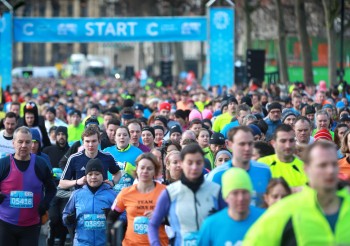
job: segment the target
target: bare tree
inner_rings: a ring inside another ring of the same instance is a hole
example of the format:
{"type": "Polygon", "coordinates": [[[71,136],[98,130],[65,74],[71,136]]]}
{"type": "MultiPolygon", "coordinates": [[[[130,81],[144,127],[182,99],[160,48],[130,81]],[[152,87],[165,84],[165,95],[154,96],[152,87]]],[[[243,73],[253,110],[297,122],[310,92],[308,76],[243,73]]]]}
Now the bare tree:
{"type": "Polygon", "coordinates": [[[239,13],[243,13],[244,21],[245,33],[246,49],[251,49],[252,47],[252,20],[251,16],[255,10],[256,11],[260,6],[260,2],[255,0],[239,0],[237,1],[236,2],[237,10],[239,13]]]}
{"type": "Polygon", "coordinates": [[[298,38],[300,43],[301,49],[301,53],[303,65],[303,71],[304,81],[306,85],[313,85],[314,81],[312,67],[312,55],[309,40],[309,36],[307,30],[306,16],[305,5],[305,0],[295,0],[294,3],[296,18],[296,23],[298,34],[298,38]]]}
{"type": "Polygon", "coordinates": [[[336,50],[336,35],[334,27],[334,22],[335,18],[339,15],[340,10],[340,6],[339,1],[331,0],[322,0],[323,7],[325,16],[326,31],[328,44],[328,79],[331,86],[335,84],[336,82],[336,71],[337,67],[336,50]]]}
{"type": "Polygon", "coordinates": [[[289,80],[288,71],[287,55],[286,48],[286,33],[284,21],[283,8],[281,1],[282,0],[274,0],[276,8],[277,22],[278,30],[277,34],[278,38],[278,59],[279,69],[280,79],[282,83],[288,83],[289,80]]]}

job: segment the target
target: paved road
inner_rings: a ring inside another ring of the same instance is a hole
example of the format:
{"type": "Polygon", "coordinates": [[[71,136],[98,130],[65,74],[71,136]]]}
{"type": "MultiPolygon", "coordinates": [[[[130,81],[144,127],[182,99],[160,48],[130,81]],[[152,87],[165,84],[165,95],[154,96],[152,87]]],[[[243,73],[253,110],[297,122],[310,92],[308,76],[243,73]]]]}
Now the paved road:
{"type": "MultiPolygon", "coordinates": [[[[42,225],[41,232],[39,240],[39,245],[37,246],[46,246],[46,240],[48,233],[49,226],[48,228],[48,223],[43,226],[42,225]]],[[[71,246],[72,244],[68,242],[67,243],[66,241],[65,246],[71,246]]],[[[56,245],[58,245],[57,243],[56,245]]]]}

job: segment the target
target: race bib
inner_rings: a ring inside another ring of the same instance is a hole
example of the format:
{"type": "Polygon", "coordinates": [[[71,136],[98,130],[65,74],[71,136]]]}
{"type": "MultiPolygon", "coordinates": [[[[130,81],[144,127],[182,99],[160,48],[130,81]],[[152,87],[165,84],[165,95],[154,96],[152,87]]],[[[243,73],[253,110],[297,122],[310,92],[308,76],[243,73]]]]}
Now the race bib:
{"type": "Polygon", "coordinates": [[[118,184],[115,185],[113,189],[118,193],[123,189],[132,185],[134,181],[134,180],[131,176],[127,174],[123,174],[118,183],[118,184]]]}
{"type": "Polygon", "coordinates": [[[10,196],[10,207],[15,208],[33,208],[33,192],[25,191],[11,191],[10,196]]]}
{"type": "Polygon", "coordinates": [[[143,235],[148,233],[148,225],[149,221],[148,217],[142,216],[138,217],[135,217],[134,222],[134,232],[137,234],[143,235]]]}
{"type": "Polygon", "coordinates": [[[187,233],[184,237],[184,246],[197,246],[198,244],[198,232],[189,232],[191,233],[187,233]]]}
{"type": "Polygon", "coordinates": [[[106,218],[104,214],[84,214],[83,218],[84,222],[84,229],[91,230],[104,230],[106,227],[106,218]]]}

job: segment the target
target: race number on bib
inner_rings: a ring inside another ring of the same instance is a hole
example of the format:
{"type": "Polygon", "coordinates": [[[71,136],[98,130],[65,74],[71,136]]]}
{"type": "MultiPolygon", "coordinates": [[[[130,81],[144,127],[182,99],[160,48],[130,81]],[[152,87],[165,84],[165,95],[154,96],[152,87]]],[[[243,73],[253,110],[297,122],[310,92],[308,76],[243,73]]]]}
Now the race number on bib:
{"type": "Polygon", "coordinates": [[[197,246],[198,244],[198,232],[190,232],[192,233],[187,233],[184,237],[184,246],[197,246]]]}
{"type": "Polygon", "coordinates": [[[91,230],[98,230],[105,229],[106,227],[106,218],[104,214],[84,214],[83,218],[84,220],[84,229],[91,230]]]}
{"type": "Polygon", "coordinates": [[[27,191],[11,191],[10,196],[10,207],[15,208],[33,208],[33,192],[27,191]]]}
{"type": "Polygon", "coordinates": [[[149,233],[148,232],[148,225],[149,221],[148,217],[141,216],[139,217],[135,217],[134,222],[134,232],[141,235],[149,233]]]}

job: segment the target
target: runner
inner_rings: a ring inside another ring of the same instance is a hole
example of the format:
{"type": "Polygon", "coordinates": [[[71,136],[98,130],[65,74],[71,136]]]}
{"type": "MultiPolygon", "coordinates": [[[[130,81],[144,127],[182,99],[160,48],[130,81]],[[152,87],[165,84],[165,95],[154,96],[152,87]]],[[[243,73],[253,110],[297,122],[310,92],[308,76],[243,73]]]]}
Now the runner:
{"type": "Polygon", "coordinates": [[[270,246],[279,245],[346,245],[350,244],[350,238],[347,232],[350,227],[350,197],[348,190],[344,189],[337,191],[338,179],[337,150],[335,145],[330,142],[318,141],[308,147],[305,163],[305,170],[309,179],[308,186],[304,186],[302,191],[298,193],[285,198],[267,210],[257,222],[251,227],[246,236],[243,245],[266,245],[266,241],[270,246]],[[273,233],[270,232],[273,227],[273,233]]]}
{"type": "Polygon", "coordinates": [[[44,159],[33,154],[30,154],[32,142],[32,136],[29,128],[25,127],[20,127],[14,133],[13,144],[15,149],[15,153],[0,160],[0,185],[1,189],[0,198],[0,245],[23,246],[21,245],[38,246],[41,223],[41,217],[47,212],[50,203],[56,192],[56,188],[52,178],[52,174],[44,159]]]}
{"type": "Polygon", "coordinates": [[[115,160],[111,154],[102,152],[98,150],[98,146],[100,142],[100,135],[98,130],[94,127],[87,127],[82,135],[84,150],[78,152],[70,157],[64,170],[63,171],[61,179],[59,183],[59,187],[66,190],[68,189],[75,188],[77,189],[81,187],[86,184],[86,178],[85,171],[87,163],[91,159],[99,159],[102,161],[104,168],[103,176],[104,182],[108,183],[112,186],[118,183],[121,176],[120,169],[115,160]],[[107,170],[113,175],[113,180],[108,180],[107,170]]]}
{"type": "MultiPolygon", "coordinates": [[[[114,223],[123,212],[126,211],[128,224],[126,233],[123,241],[123,245],[149,245],[147,235],[148,235],[149,221],[153,215],[153,211],[156,205],[159,196],[165,188],[165,186],[153,180],[154,177],[158,176],[160,169],[160,165],[155,156],[150,153],[143,153],[136,159],[136,175],[138,179],[138,183],[122,190],[112,205],[112,210],[109,215],[108,218],[110,224],[114,223]]],[[[167,245],[168,240],[163,224],[157,231],[159,233],[161,245],[167,245]]]]}
{"type": "Polygon", "coordinates": [[[198,239],[198,232],[203,221],[209,214],[222,208],[223,204],[219,204],[220,196],[220,187],[216,184],[204,180],[203,172],[204,162],[204,154],[201,148],[198,144],[190,144],[181,151],[181,165],[183,172],[180,180],[175,182],[170,185],[162,192],[160,196],[148,227],[148,232],[149,240],[151,245],[162,245],[158,230],[165,218],[168,218],[170,225],[174,231],[176,236],[175,241],[175,245],[197,245],[198,239]]]}
{"type": "Polygon", "coordinates": [[[246,171],[240,168],[231,168],[222,175],[222,193],[223,197],[227,203],[228,207],[205,219],[201,227],[198,245],[205,246],[237,245],[242,243],[245,234],[253,223],[257,220],[264,211],[264,210],[250,205],[251,199],[251,195],[253,190],[250,178],[246,171]]]}
{"type": "Polygon", "coordinates": [[[122,176],[119,181],[115,183],[114,189],[119,193],[124,188],[132,185],[134,181],[135,177],[135,171],[136,169],[135,164],[137,157],[143,153],[140,149],[130,144],[130,134],[128,128],[125,126],[119,126],[116,131],[116,137],[115,135],[116,145],[109,147],[103,150],[107,153],[112,155],[117,162],[119,167],[123,172],[122,176]]]}
{"type": "Polygon", "coordinates": [[[97,159],[90,159],[86,165],[85,173],[87,182],[82,188],[74,191],[63,212],[63,220],[66,226],[75,227],[74,245],[87,245],[102,246],[106,245],[106,219],[105,210],[109,211],[112,204],[116,196],[116,194],[108,184],[104,183],[104,178],[103,173],[105,172],[101,160],[97,159]]]}
{"type": "Polygon", "coordinates": [[[229,138],[229,147],[232,152],[233,157],[232,160],[225,163],[217,167],[208,174],[207,180],[215,182],[221,186],[222,184],[222,176],[229,168],[234,167],[238,167],[243,169],[247,171],[250,177],[253,184],[252,204],[257,206],[261,206],[263,202],[263,194],[265,193],[268,183],[271,178],[271,173],[268,167],[261,163],[252,160],[253,148],[253,136],[252,132],[250,128],[246,126],[240,126],[231,129],[228,134],[229,138]]]}
{"type": "Polygon", "coordinates": [[[295,151],[295,135],[294,131],[292,127],[288,125],[283,124],[278,126],[273,135],[273,139],[272,143],[274,147],[276,154],[268,156],[258,159],[259,162],[264,163],[270,167],[273,178],[283,177],[291,188],[292,187],[294,191],[298,191],[300,187],[306,184],[307,180],[304,170],[304,166],[302,161],[294,155],[295,151]]]}
{"type": "Polygon", "coordinates": [[[13,135],[15,130],[17,126],[17,118],[16,114],[12,112],[7,112],[9,113],[6,113],[4,120],[3,118],[4,129],[0,131],[0,157],[2,158],[6,156],[14,153],[15,151],[13,144],[13,135]]]}

